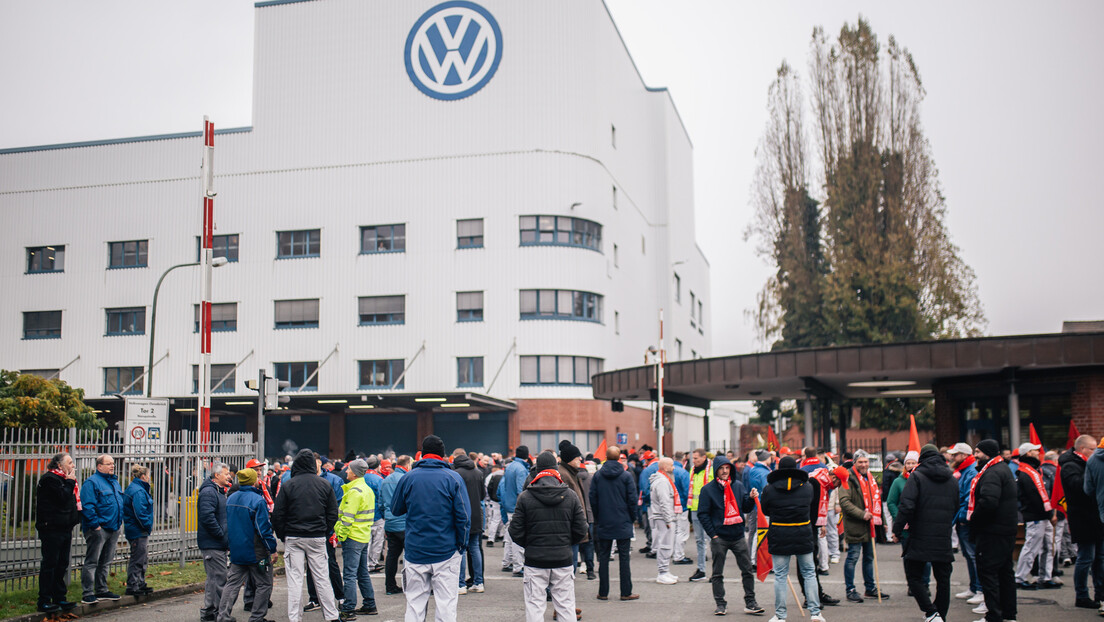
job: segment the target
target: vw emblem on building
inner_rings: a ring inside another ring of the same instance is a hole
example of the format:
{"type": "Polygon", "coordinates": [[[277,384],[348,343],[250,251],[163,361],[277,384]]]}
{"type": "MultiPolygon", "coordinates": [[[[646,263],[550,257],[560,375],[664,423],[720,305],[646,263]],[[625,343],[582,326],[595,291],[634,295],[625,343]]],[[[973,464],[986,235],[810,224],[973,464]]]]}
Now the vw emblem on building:
{"type": "Polygon", "coordinates": [[[442,100],[456,100],[470,96],[486,85],[493,76],[500,62],[502,53],[502,34],[496,21],[488,11],[475,3],[464,0],[454,0],[436,5],[421,16],[411,29],[406,42],[404,55],[407,72],[414,85],[428,96],[442,100]]]}

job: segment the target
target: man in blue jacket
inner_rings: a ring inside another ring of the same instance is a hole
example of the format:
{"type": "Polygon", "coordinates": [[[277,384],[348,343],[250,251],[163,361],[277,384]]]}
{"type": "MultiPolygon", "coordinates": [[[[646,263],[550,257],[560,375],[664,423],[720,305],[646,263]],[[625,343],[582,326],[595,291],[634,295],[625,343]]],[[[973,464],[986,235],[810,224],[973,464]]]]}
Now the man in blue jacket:
{"type": "Polygon", "coordinates": [[[508,523],[515,510],[517,497],[524,490],[529,472],[529,450],[527,446],[521,445],[516,448],[514,458],[507,466],[498,488],[500,500],[502,521],[506,528],[504,544],[504,555],[502,565],[502,572],[513,572],[514,576],[521,577],[524,563],[524,550],[514,543],[513,539],[509,536],[508,523]]]}
{"type": "Polygon", "coordinates": [[[96,458],[96,471],[81,486],[82,528],[86,543],[86,555],[81,574],[83,595],[82,602],[94,603],[100,600],[119,600],[120,596],[108,591],[108,577],[109,565],[114,557],[119,531],[122,524],[123,492],[114,473],[114,459],[109,455],[104,454],[96,458]]]}
{"type": "Polygon", "coordinates": [[[396,580],[398,561],[404,550],[406,516],[396,516],[393,512],[393,496],[399,482],[410,469],[411,459],[410,455],[402,455],[395,459],[395,466],[393,472],[384,479],[380,487],[381,505],[385,522],[385,536],[387,544],[387,550],[385,564],[385,590],[388,595],[402,593],[402,589],[398,584],[396,580]]]}
{"type": "Polygon", "coordinates": [[[146,585],[145,578],[148,557],[147,550],[148,538],[152,531],[153,521],[153,503],[150,491],[150,469],[141,465],[133,465],[131,469],[131,482],[124,494],[123,516],[124,516],[125,535],[130,547],[130,556],[128,560],[126,595],[141,596],[154,591],[146,585]]]}
{"type": "Polygon", "coordinates": [[[698,508],[700,523],[711,541],[712,569],[711,581],[716,606],[715,615],[725,615],[727,605],[723,583],[723,570],[729,550],[735,557],[741,574],[745,600],[744,613],[759,615],[765,611],[757,604],[749,550],[745,537],[745,515],[755,507],[754,501],[739,479],[734,477],[734,470],[726,457],[718,456],[713,460],[714,480],[702,487],[698,508]]]}
{"type": "Polygon", "coordinates": [[[967,564],[969,583],[968,590],[955,594],[955,598],[966,599],[970,605],[979,605],[985,601],[976,565],[976,547],[974,539],[971,535],[967,514],[971,483],[978,473],[972,448],[966,443],[958,442],[948,452],[952,460],[951,466],[958,483],[958,507],[955,519],[955,527],[960,547],[967,564]]]}
{"type": "Polygon", "coordinates": [[[685,556],[685,544],[689,538],[689,528],[690,522],[689,513],[685,507],[689,502],[690,476],[683,463],[686,456],[686,452],[675,452],[673,477],[676,490],[684,507],[684,511],[676,514],[675,529],[675,537],[672,560],[671,564],[684,565],[691,565],[695,562],[685,556]]]}
{"type": "Polygon", "coordinates": [[[435,601],[437,620],[455,621],[456,617],[461,554],[468,542],[471,514],[467,491],[461,476],[455,472],[444,458],[446,446],[438,436],[428,435],[422,442],[422,457],[398,483],[393,496],[393,515],[407,517],[405,545],[404,590],[407,603],[405,620],[424,620],[431,590],[435,601]]]}
{"type": "Polygon", "coordinates": [[[368,560],[370,572],[378,572],[383,569],[383,547],[385,539],[385,518],[383,513],[382,486],[384,479],[379,472],[381,462],[378,456],[374,454],[365,458],[368,469],[363,478],[373,492],[376,501],[375,510],[376,519],[372,527],[371,541],[368,550],[368,560]]]}
{"type": "Polygon", "coordinates": [[[253,582],[255,589],[250,617],[250,622],[265,622],[273,583],[273,568],[277,555],[277,545],[263,493],[256,487],[258,476],[256,471],[246,467],[237,473],[239,488],[226,502],[227,525],[231,564],[226,584],[221,596],[218,609],[218,622],[234,622],[231,612],[236,602],[239,590],[248,578],[253,582]]]}
{"type": "Polygon", "coordinates": [[[205,576],[204,601],[200,614],[200,622],[214,622],[227,576],[227,553],[229,546],[226,531],[226,499],[225,492],[230,484],[230,474],[228,465],[217,463],[213,465],[211,476],[201,484],[197,497],[197,543],[203,559],[205,576]]]}

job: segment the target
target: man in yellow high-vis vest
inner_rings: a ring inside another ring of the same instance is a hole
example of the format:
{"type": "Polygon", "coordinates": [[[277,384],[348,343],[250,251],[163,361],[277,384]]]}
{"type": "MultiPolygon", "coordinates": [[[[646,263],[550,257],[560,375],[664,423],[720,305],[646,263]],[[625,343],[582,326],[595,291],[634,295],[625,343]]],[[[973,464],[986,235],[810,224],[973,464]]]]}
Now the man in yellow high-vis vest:
{"type": "Polygon", "coordinates": [[[369,575],[368,552],[375,515],[376,502],[374,493],[364,478],[368,466],[364,460],[358,459],[349,463],[346,472],[349,482],[342,487],[344,492],[338,511],[338,520],[334,529],[335,535],[342,543],[343,573],[345,600],[341,607],[340,620],[355,620],[358,613],[370,615],[377,613],[373,587],[369,575]],[[361,609],[356,609],[358,584],[364,601],[361,609]]]}
{"type": "Polygon", "coordinates": [[[708,580],[705,570],[706,554],[709,539],[701,525],[698,518],[698,507],[700,492],[703,486],[713,479],[713,471],[711,463],[704,448],[697,448],[692,453],[692,464],[689,503],[697,550],[697,570],[691,575],[690,580],[694,582],[708,580]]]}

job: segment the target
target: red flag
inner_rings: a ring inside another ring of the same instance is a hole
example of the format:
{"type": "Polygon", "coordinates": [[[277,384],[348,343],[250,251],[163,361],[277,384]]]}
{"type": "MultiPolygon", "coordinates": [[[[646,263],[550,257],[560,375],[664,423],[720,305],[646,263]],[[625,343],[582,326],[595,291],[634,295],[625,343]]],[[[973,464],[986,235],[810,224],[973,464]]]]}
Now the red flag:
{"type": "Polygon", "coordinates": [[[756,497],[757,515],[757,526],[756,539],[757,543],[756,564],[756,570],[757,578],[762,582],[773,570],[773,560],[769,550],[767,536],[769,524],[762,510],[758,497],[756,497]]]}
{"type": "Polygon", "coordinates": [[[1029,441],[1034,444],[1042,445],[1041,441],[1034,427],[1033,423],[1029,423],[1029,441]]]}
{"type": "Polygon", "coordinates": [[[607,443],[605,437],[593,454],[597,462],[604,462],[606,458],[607,447],[607,443]]]}
{"type": "Polygon", "coordinates": [[[1063,515],[1068,513],[1066,497],[1060,475],[1060,467],[1056,469],[1051,498],[1051,505],[1063,515]]]}
{"type": "Polygon", "coordinates": [[[1066,449],[1070,449],[1073,448],[1076,440],[1080,435],[1078,430],[1073,420],[1071,418],[1069,433],[1067,442],[1066,449]]]}
{"type": "Polygon", "coordinates": [[[910,415],[910,426],[908,452],[915,451],[918,455],[921,450],[921,445],[919,439],[914,415],[910,415]]]}
{"type": "Polygon", "coordinates": [[[772,427],[768,429],[767,450],[777,452],[780,450],[780,444],[778,439],[772,427]]]}

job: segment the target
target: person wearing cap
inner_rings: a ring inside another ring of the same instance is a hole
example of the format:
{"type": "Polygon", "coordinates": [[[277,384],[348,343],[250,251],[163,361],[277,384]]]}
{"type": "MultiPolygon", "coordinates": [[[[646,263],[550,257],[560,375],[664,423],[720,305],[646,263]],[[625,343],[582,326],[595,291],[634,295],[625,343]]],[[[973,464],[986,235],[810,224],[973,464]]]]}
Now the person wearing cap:
{"type": "Polygon", "coordinates": [[[969,577],[968,589],[954,595],[959,599],[964,599],[971,605],[980,605],[985,601],[976,563],[976,553],[975,542],[971,535],[970,525],[967,519],[968,503],[972,483],[978,472],[973,450],[967,443],[959,442],[948,449],[947,453],[951,458],[950,466],[957,481],[959,498],[957,512],[955,518],[955,531],[960,550],[965,558],[969,577]]]}
{"type": "Polygon", "coordinates": [[[247,579],[251,579],[255,589],[250,614],[250,622],[265,622],[273,584],[273,566],[277,557],[277,545],[264,496],[257,487],[258,473],[252,468],[245,468],[237,472],[238,490],[229,496],[226,505],[230,566],[225,586],[221,594],[218,609],[218,622],[234,622],[231,614],[240,590],[247,579]]]}
{"type": "Polygon", "coordinates": [[[1104,597],[1104,525],[1101,521],[1094,497],[1084,490],[1086,460],[1091,457],[1096,446],[1096,440],[1090,435],[1081,435],[1075,441],[1073,447],[1059,458],[1059,475],[1066,498],[1068,519],[1071,537],[1077,548],[1077,557],[1073,576],[1075,592],[1075,606],[1082,608],[1092,608],[1103,607],[1100,613],[1104,614],[1104,606],[1100,604],[1104,597]],[[1087,583],[1091,570],[1094,590],[1091,598],[1087,583]]]}
{"type": "Polygon", "coordinates": [[[502,522],[506,529],[504,544],[504,556],[502,562],[502,572],[512,572],[514,576],[521,577],[524,563],[524,551],[513,542],[509,530],[509,521],[515,510],[517,497],[524,490],[529,470],[529,448],[523,444],[516,448],[514,458],[506,467],[499,489],[502,522]]]}
{"type": "Polygon", "coordinates": [[[869,456],[864,450],[856,450],[853,465],[849,472],[847,485],[839,497],[843,513],[844,533],[848,548],[844,569],[845,586],[847,591],[847,600],[858,603],[864,602],[864,597],[884,600],[890,597],[876,585],[873,569],[873,537],[876,527],[882,524],[882,511],[881,492],[877,482],[869,471],[869,456]],[[858,594],[854,581],[855,567],[861,554],[865,594],[858,594]]]}
{"type": "Polygon", "coordinates": [[[1016,477],[1019,496],[1019,504],[1025,527],[1025,538],[1016,569],[1017,589],[1032,590],[1039,588],[1052,589],[1061,586],[1052,579],[1053,551],[1053,524],[1054,512],[1040,467],[1039,453],[1041,445],[1025,442],[1018,448],[1020,466],[1016,477]],[[1031,580],[1032,568],[1037,560],[1039,570],[1037,583],[1031,580]]]}
{"type": "Polygon", "coordinates": [[[702,488],[699,501],[699,522],[709,538],[712,558],[712,571],[710,580],[716,607],[714,615],[725,615],[727,609],[723,574],[725,562],[730,551],[736,559],[741,576],[745,602],[744,613],[761,614],[765,611],[758,605],[755,597],[753,568],[744,534],[747,525],[746,514],[754,508],[754,497],[745,489],[741,480],[735,477],[731,463],[723,455],[713,459],[714,479],[702,488]]]}
{"type": "Polygon", "coordinates": [[[1015,619],[1017,611],[1015,578],[1013,568],[1013,554],[1018,526],[1018,497],[1016,480],[1001,453],[998,442],[987,438],[976,445],[974,456],[980,469],[972,483],[968,499],[967,518],[976,547],[977,568],[984,596],[984,602],[974,609],[974,613],[985,613],[985,622],[998,622],[1015,619]]]}
{"type": "Polygon", "coordinates": [[[405,619],[412,622],[424,620],[431,592],[435,602],[435,617],[438,622],[456,621],[461,557],[469,539],[471,510],[467,491],[463,479],[453,470],[445,459],[445,444],[438,436],[428,434],[421,443],[422,459],[415,462],[410,471],[399,480],[392,498],[392,513],[397,516],[406,516],[405,557],[403,588],[407,603],[405,619]]]}
{"type": "MultiPolygon", "coordinates": [[[[764,513],[770,520],[767,537],[769,551],[772,557],[774,573],[775,614],[772,620],[781,621],[787,620],[787,586],[791,557],[796,558],[797,570],[806,585],[813,585],[817,582],[814,556],[815,542],[812,527],[818,514],[820,494],[818,481],[810,478],[808,473],[800,469],[796,460],[788,454],[779,460],[777,469],[771,472],[761,498],[761,506],[764,513]]],[[[818,591],[810,590],[805,594],[811,622],[824,622],[818,591]]]]}
{"type": "Polygon", "coordinates": [[[566,622],[580,617],[575,605],[573,550],[587,535],[587,522],[582,503],[574,491],[562,481],[555,455],[547,451],[540,454],[536,461],[536,473],[517,500],[514,515],[509,524],[510,537],[524,549],[524,590],[526,617],[527,622],[538,622],[544,619],[547,597],[552,600],[555,618],[566,622]]]}
{"type": "Polygon", "coordinates": [[[365,477],[369,465],[363,460],[357,459],[347,464],[346,473],[349,482],[343,486],[343,496],[338,509],[339,518],[334,528],[336,537],[341,543],[343,567],[343,592],[345,599],[341,606],[341,621],[354,620],[358,614],[373,615],[377,613],[374,592],[368,569],[368,553],[373,534],[377,503],[375,492],[368,486],[365,477]],[[356,609],[358,586],[364,602],[360,609],[356,609]]]}
{"type": "MultiPolygon", "coordinates": [[[[900,498],[911,472],[919,465],[919,452],[914,450],[906,453],[902,465],[902,470],[900,476],[895,478],[887,493],[886,505],[895,522],[898,511],[900,498]]],[[[891,533],[897,531],[891,529],[891,533]]]]}
{"type": "Polygon", "coordinates": [[[378,572],[383,569],[383,550],[385,538],[385,525],[386,521],[382,509],[382,485],[384,476],[379,472],[383,465],[378,455],[369,455],[364,459],[367,469],[364,475],[363,479],[372,491],[376,502],[375,513],[376,519],[372,526],[371,541],[369,545],[367,556],[370,572],[378,572]]]}
{"type": "Polygon", "coordinates": [[[382,505],[385,521],[385,537],[387,541],[385,565],[385,591],[387,595],[399,594],[403,591],[396,580],[398,561],[404,550],[406,516],[397,516],[393,514],[393,496],[399,482],[410,469],[412,458],[408,455],[400,455],[394,460],[392,473],[385,478],[381,488],[382,505]]]}

